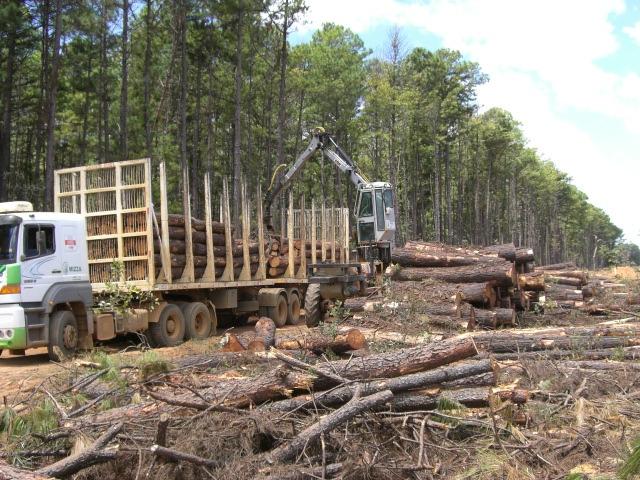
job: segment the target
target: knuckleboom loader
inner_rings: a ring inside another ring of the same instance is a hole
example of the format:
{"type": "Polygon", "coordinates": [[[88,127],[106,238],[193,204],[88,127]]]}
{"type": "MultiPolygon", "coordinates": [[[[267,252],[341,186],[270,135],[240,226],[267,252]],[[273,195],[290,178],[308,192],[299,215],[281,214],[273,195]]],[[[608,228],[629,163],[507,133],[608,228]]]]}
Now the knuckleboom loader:
{"type": "MultiPolygon", "coordinates": [[[[387,182],[370,182],[359,170],[356,164],[350,157],[323,128],[317,127],[312,133],[309,145],[297,158],[293,165],[273,183],[272,188],[266,193],[265,204],[267,228],[272,232],[271,217],[271,207],[273,200],[283,189],[288,188],[303,169],[305,165],[318,151],[336,165],[339,170],[346,175],[355,186],[357,191],[355,210],[358,260],[365,262],[374,267],[385,267],[391,262],[391,253],[395,243],[395,234],[396,230],[393,186],[387,182]]],[[[286,166],[282,165],[277,168],[286,166]]]]}
{"type": "MultiPolygon", "coordinates": [[[[220,198],[220,222],[215,222],[209,176],[205,174],[202,190],[205,221],[192,219],[188,175],[183,171],[182,194],[183,224],[181,241],[183,265],[176,273],[173,241],[170,234],[167,177],[164,163],[159,163],[159,188],[152,188],[151,162],[148,158],[70,168],[54,172],[54,212],[35,212],[29,202],[0,203],[0,356],[5,349],[19,355],[32,348],[47,347],[51,359],[60,360],[102,341],[130,332],[144,333],[152,346],[175,346],[187,339],[204,339],[216,331],[218,315],[230,318],[259,314],[269,316],[279,326],[299,323],[305,319],[300,312],[303,302],[308,325],[318,324],[327,300],[343,299],[358,294],[365,280],[362,267],[349,262],[348,235],[349,213],[337,208],[344,217],[339,236],[332,220],[330,229],[325,223],[324,214],[309,236],[307,228],[299,228],[299,236],[288,235],[290,261],[286,272],[277,278],[269,278],[266,273],[266,262],[272,236],[265,233],[262,196],[259,190],[253,203],[243,187],[239,230],[232,234],[229,193],[225,180],[220,198]],[[125,311],[104,311],[99,300],[113,283],[114,271],[125,288],[134,287],[152,296],[154,305],[134,305],[125,311]],[[317,254],[314,238],[328,238],[340,247],[341,258],[324,259],[322,268],[307,264],[304,249],[296,262],[291,256],[295,245],[307,245],[310,237],[312,264],[317,254]],[[240,272],[233,267],[239,247],[244,260],[240,272]],[[250,258],[258,257],[257,266],[250,258]],[[218,264],[226,265],[220,273],[218,264]]],[[[378,218],[378,205],[384,205],[385,184],[367,184],[362,180],[360,230],[363,242],[389,241],[377,222],[384,218],[392,219],[392,211],[378,218]]],[[[316,218],[313,208],[307,211],[302,198],[299,210],[290,192],[287,223],[292,233],[296,211],[301,218],[316,218]]],[[[327,137],[319,135],[317,141],[327,142],[327,137]]]]}

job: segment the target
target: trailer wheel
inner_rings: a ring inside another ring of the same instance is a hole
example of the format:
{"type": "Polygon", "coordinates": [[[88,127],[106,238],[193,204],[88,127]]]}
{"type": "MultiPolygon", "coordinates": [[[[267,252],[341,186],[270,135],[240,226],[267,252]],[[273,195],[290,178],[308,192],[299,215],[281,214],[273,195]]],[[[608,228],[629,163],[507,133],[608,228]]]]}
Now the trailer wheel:
{"type": "Polygon", "coordinates": [[[149,329],[150,339],[153,346],[160,347],[169,347],[178,345],[182,343],[185,335],[185,318],[179,306],[174,304],[167,304],[160,314],[158,322],[150,324],[149,329]]]}
{"type": "Polygon", "coordinates": [[[298,325],[301,320],[300,308],[301,308],[299,295],[296,293],[291,293],[289,296],[288,308],[287,323],[291,325],[298,325]]]}
{"type": "Polygon", "coordinates": [[[209,310],[203,303],[196,302],[181,304],[181,308],[185,321],[185,339],[196,339],[200,340],[208,338],[210,334],[212,326],[211,316],[209,310]]]}
{"type": "Polygon", "coordinates": [[[316,283],[310,283],[307,288],[306,294],[305,295],[304,306],[306,314],[306,322],[307,326],[313,327],[318,325],[322,317],[321,307],[320,284],[316,283]]]}
{"type": "Polygon", "coordinates": [[[267,307],[267,316],[272,319],[277,327],[282,327],[286,324],[288,315],[288,309],[287,300],[284,295],[279,295],[278,298],[277,305],[273,306],[267,307]]]}
{"type": "Polygon", "coordinates": [[[62,310],[54,313],[50,318],[48,350],[48,354],[50,359],[57,362],[61,362],[73,356],[77,350],[79,338],[77,324],[74,314],[70,311],[66,310],[62,310]]]}

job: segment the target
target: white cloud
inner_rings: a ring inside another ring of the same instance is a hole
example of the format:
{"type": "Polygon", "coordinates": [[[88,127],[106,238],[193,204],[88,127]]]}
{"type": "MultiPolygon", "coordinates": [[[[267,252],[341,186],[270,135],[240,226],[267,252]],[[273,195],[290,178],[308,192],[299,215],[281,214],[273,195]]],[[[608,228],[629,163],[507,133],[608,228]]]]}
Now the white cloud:
{"type": "Polygon", "coordinates": [[[632,26],[628,26],[623,29],[624,32],[631,38],[640,45],[640,21],[637,22],[637,23],[632,26]]]}
{"type": "MultiPolygon", "coordinates": [[[[433,0],[429,2],[414,0],[308,0],[310,22],[299,27],[299,31],[313,30],[328,21],[344,24],[358,33],[375,26],[394,25],[417,28],[440,37],[445,47],[460,50],[465,56],[479,62],[491,81],[479,89],[478,99],[485,107],[500,106],[509,110],[522,122],[525,133],[535,147],[573,177],[577,185],[587,193],[595,204],[605,209],[633,241],[640,241],[640,221],[623,206],[636,204],[633,193],[638,189],[633,184],[640,174],[637,158],[640,134],[640,77],[636,74],[616,74],[602,68],[597,62],[617,51],[619,42],[609,16],[625,12],[624,0],[433,0]],[[587,125],[566,120],[586,114],[615,125],[631,139],[611,151],[609,139],[591,135],[587,125]]],[[[623,30],[640,42],[640,23],[623,30]]]]}

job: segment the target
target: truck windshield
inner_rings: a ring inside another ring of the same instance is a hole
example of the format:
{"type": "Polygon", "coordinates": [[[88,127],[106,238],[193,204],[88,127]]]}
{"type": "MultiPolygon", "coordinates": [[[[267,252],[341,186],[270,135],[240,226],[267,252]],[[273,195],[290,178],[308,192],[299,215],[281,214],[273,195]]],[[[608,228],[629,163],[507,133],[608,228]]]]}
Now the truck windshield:
{"type": "Polygon", "coordinates": [[[17,255],[17,245],[19,225],[13,224],[0,224],[0,265],[15,263],[17,255]]]}

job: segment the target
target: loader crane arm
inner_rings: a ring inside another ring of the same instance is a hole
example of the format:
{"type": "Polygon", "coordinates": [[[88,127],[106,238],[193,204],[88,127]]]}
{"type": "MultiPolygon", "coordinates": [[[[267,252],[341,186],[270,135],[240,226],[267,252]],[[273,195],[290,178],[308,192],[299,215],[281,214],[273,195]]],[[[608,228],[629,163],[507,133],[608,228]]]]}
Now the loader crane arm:
{"type": "Polygon", "coordinates": [[[271,209],[273,201],[283,189],[289,187],[294,179],[304,167],[308,160],[319,150],[337,166],[341,172],[348,174],[350,179],[357,188],[361,186],[369,183],[358,170],[354,162],[337,144],[332,137],[321,128],[318,128],[313,131],[313,135],[309,144],[305,150],[299,155],[294,163],[285,174],[280,176],[277,180],[273,181],[271,188],[267,191],[264,202],[265,212],[264,220],[267,226],[268,231],[273,232],[271,209]]]}

